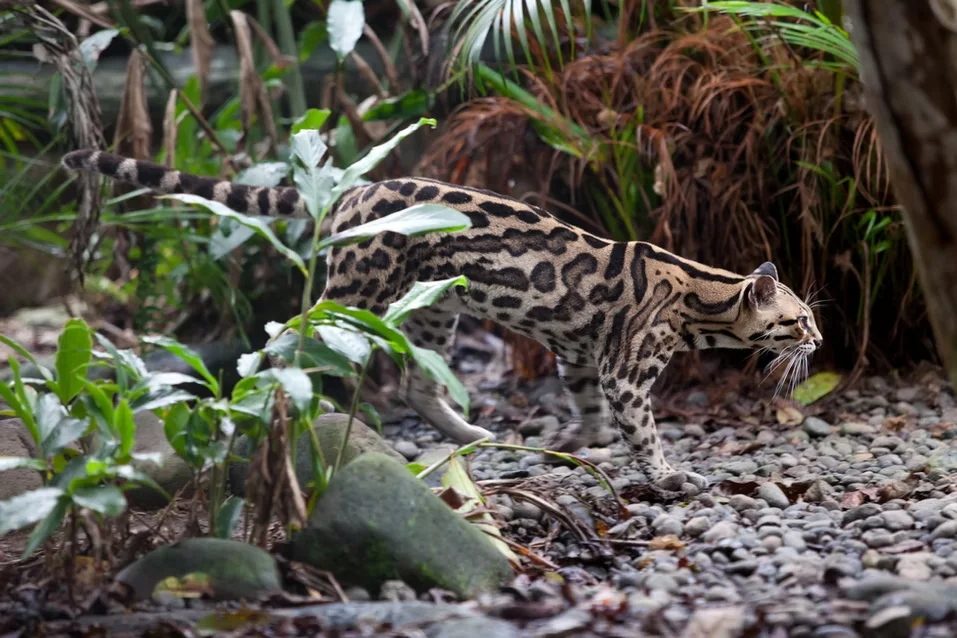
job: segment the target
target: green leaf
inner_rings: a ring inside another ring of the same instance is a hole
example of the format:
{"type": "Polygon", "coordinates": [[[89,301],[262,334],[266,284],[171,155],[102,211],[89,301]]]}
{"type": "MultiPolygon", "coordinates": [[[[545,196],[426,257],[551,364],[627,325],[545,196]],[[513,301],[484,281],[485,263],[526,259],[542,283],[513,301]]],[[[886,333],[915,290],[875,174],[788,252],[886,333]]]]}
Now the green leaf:
{"type": "Polygon", "coordinates": [[[333,245],[338,246],[361,242],[384,232],[395,232],[403,235],[412,236],[432,232],[457,232],[471,227],[471,220],[463,213],[439,204],[419,204],[403,210],[371,221],[335,234],[318,243],[318,250],[333,245]]]}
{"type": "Polygon", "coordinates": [[[0,456],[0,472],[3,472],[14,469],[32,469],[40,471],[44,471],[48,468],[45,463],[38,459],[18,457],[12,457],[0,456]]]}
{"type": "Polygon", "coordinates": [[[191,409],[186,405],[181,403],[173,406],[167,413],[164,422],[164,430],[167,440],[179,456],[188,460],[186,449],[186,430],[191,414],[191,409]]]}
{"type": "Polygon", "coordinates": [[[0,397],[7,403],[17,416],[24,424],[36,444],[39,445],[41,440],[33,416],[28,407],[24,406],[5,383],[0,380],[0,397]]]}
{"type": "Polygon", "coordinates": [[[451,398],[462,407],[467,416],[470,402],[468,392],[451,370],[443,357],[436,352],[410,344],[413,358],[417,364],[430,378],[447,387],[451,398]]]}
{"type": "Polygon", "coordinates": [[[31,533],[28,539],[22,558],[27,558],[60,527],[64,519],[69,508],[69,500],[65,498],[59,498],[51,503],[51,507],[41,522],[31,533]]]}
{"type": "Polygon", "coordinates": [[[38,364],[33,355],[17,342],[3,335],[0,335],[0,342],[12,349],[25,359],[29,361],[35,366],[37,367],[44,379],[51,380],[53,377],[50,371],[46,368],[38,364]]]}
{"type": "Polygon", "coordinates": [[[443,280],[426,282],[416,282],[413,287],[405,296],[389,305],[388,309],[383,319],[387,323],[398,326],[415,310],[428,307],[436,302],[452,288],[457,286],[467,288],[468,284],[467,279],[463,276],[443,280]]]}
{"type": "Polygon", "coordinates": [[[241,355],[237,361],[237,371],[242,379],[251,376],[257,372],[263,360],[263,351],[255,351],[257,352],[248,353],[241,355]]]}
{"type": "Polygon", "coordinates": [[[83,387],[82,379],[86,379],[88,366],[91,358],[92,340],[89,327],[84,320],[77,318],[69,320],[59,336],[55,364],[58,392],[61,402],[65,405],[69,403],[83,387]]]}
{"type": "MultiPolygon", "coordinates": [[[[311,338],[305,340],[302,362],[302,367],[311,369],[318,368],[318,372],[329,375],[342,377],[353,376],[355,372],[349,359],[326,344],[311,338]]],[[[280,336],[274,341],[267,345],[264,351],[269,355],[279,357],[289,363],[294,363],[300,335],[290,332],[280,336]]]]}
{"type": "Polygon", "coordinates": [[[144,411],[150,411],[155,410],[179,403],[195,400],[197,397],[191,393],[181,390],[169,388],[163,388],[148,393],[139,397],[130,404],[134,414],[144,411]]]}
{"type": "Polygon", "coordinates": [[[149,336],[142,339],[145,343],[159,346],[180,358],[195,370],[206,380],[208,387],[217,398],[220,393],[220,388],[218,382],[209,371],[202,359],[195,351],[188,347],[171,338],[163,336],[149,336]]]}
{"type": "Polygon", "coordinates": [[[89,427],[88,421],[70,417],[65,417],[60,420],[49,434],[44,440],[42,446],[43,454],[48,457],[58,454],[63,449],[83,436],[89,427]]]}
{"type": "Polygon", "coordinates": [[[62,489],[51,487],[44,487],[15,496],[0,503],[0,536],[38,522],[44,518],[53,510],[57,503],[65,493],[62,489]]]}
{"type": "Polygon", "coordinates": [[[401,141],[425,125],[435,128],[437,122],[433,119],[422,118],[418,122],[407,127],[400,131],[392,138],[386,142],[371,148],[365,156],[345,169],[342,176],[333,193],[333,202],[337,199],[341,193],[347,190],[356,184],[359,178],[371,170],[394,150],[401,141]]]}
{"type": "Polygon", "coordinates": [[[828,394],[840,383],[842,377],[839,373],[825,371],[817,373],[813,375],[795,388],[793,397],[800,405],[805,406],[812,404],[828,394]]]}
{"type": "Polygon", "coordinates": [[[312,400],[313,390],[311,381],[306,373],[301,368],[271,368],[260,373],[261,377],[275,379],[292,399],[300,413],[304,413],[308,408],[312,400]]]}
{"type": "Polygon", "coordinates": [[[72,495],[72,500],[77,505],[108,516],[114,517],[119,515],[127,508],[127,502],[122,490],[115,486],[98,486],[100,487],[78,488],[72,495]]]}
{"type": "MultiPolygon", "coordinates": [[[[318,131],[323,125],[331,113],[328,109],[322,109],[310,108],[300,117],[296,119],[290,132],[294,135],[304,130],[312,129],[318,131]]],[[[319,165],[317,161],[313,166],[319,165]]]]}
{"type": "Polygon", "coordinates": [[[119,403],[114,413],[114,428],[118,435],[120,446],[119,454],[123,458],[128,457],[135,442],[136,424],[133,417],[133,412],[127,400],[124,397],[119,403]]]}
{"type": "Polygon", "coordinates": [[[80,52],[89,69],[91,72],[95,69],[101,53],[109,46],[112,41],[120,32],[118,29],[106,29],[96,32],[82,41],[79,46],[80,52]]]}
{"type": "Polygon", "coordinates": [[[331,47],[337,55],[338,60],[342,62],[347,55],[352,52],[363,32],[365,21],[363,2],[356,0],[332,0],[327,10],[327,31],[331,47]]]}
{"type": "Polygon", "coordinates": [[[222,505],[216,517],[216,537],[226,539],[231,538],[234,531],[239,520],[239,516],[245,503],[244,499],[234,496],[230,496],[222,505]]]}
{"type": "Polygon", "coordinates": [[[311,21],[302,30],[299,35],[299,63],[305,63],[311,56],[316,47],[327,39],[327,29],[326,24],[322,21],[311,21]]]}
{"type": "Polygon", "coordinates": [[[427,113],[432,104],[433,100],[429,93],[422,89],[413,89],[398,97],[382,99],[361,115],[364,121],[406,120],[414,117],[421,117],[427,113]]]}
{"type": "Polygon", "coordinates": [[[262,162],[245,169],[240,172],[232,182],[257,187],[277,187],[288,174],[291,166],[285,162],[262,162]]]}
{"type": "Polygon", "coordinates": [[[235,212],[223,204],[205,198],[190,194],[168,194],[161,198],[174,199],[189,204],[203,206],[218,216],[235,220],[247,227],[251,228],[259,235],[269,241],[273,247],[296,265],[304,275],[308,272],[301,257],[294,251],[283,245],[264,221],[235,212]]]}
{"type": "Polygon", "coordinates": [[[336,179],[336,173],[329,158],[323,166],[321,162],[329,149],[316,129],[304,129],[292,135],[292,152],[302,165],[296,166],[294,172],[294,179],[297,189],[304,200],[310,215],[314,220],[320,220],[326,210],[333,202],[333,190],[336,179]]]}
{"type": "Polygon", "coordinates": [[[227,224],[228,220],[224,220],[224,223],[217,225],[209,243],[209,254],[212,259],[217,260],[222,258],[245,243],[255,235],[255,231],[249,227],[237,224],[227,224]]]}
{"type": "MultiPolygon", "coordinates": [[[[43,394],[38,398],[35,416],[36,420],[37,433],[42,451],[42,444],[56,428],[59,423],[67,414],[66,410],[60,402],[56,395],[50,394],[43,394]]],[[[44,457],[49,455],[44,452],[44,457]]]]}
{"type": "Polygon", "coordinates": [[[407,464],[406,467],[413,475],[417,476],[421,472],[428,468],[424,464],[416,463],[412,462],[407,464]]]}
{"type": "Polygon", "coordinates": [[[334,351],[340,354],[349,360],[360,365],[365,365],[368,361],[372,351],[372,345],[367,337],[357,332],[330,325],[319,325],[316,329],[324,343],[334,351]]]}

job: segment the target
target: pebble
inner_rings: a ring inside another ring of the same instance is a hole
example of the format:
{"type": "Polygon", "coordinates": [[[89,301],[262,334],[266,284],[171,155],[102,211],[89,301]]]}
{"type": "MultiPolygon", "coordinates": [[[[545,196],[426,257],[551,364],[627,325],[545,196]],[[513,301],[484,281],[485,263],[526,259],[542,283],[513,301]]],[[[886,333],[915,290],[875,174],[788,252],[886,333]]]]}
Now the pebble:
{"type": "Polygon", "coordinates": [[[421,454],[421,450],[418,445],[410,441],[404,440],[399,440],[394,445],[394,450],[410,461],[414,460],[421,454]]]}
{"type": "Polygon", "coordinates": [[[833,426],[825,421],[817,417],[810,416],[805,418],[802,426],[805,432],[816,437],[826,437],[833,433],[833,426]]]}
{"type": "Polygon", "coordinates": [[[680,537],[684,531],[684,527],[681,522],[670,516],[662,514],[653,521],[652,526],[656,534],[660,536],[671,535],[680,537]]]}
{"type": "Polygon", "coordinates": [[[738,525],[730,521],[719,521],[713,525],[701,535],[703,541],[710,543],[723,539],[734,538],[738,533],[738,525]]]}
{"type": "Polygon", "coordinates": [[[754,498],[741,494],[734,494],[729,500],[729,506],[733,509],[739,512],[756,509],[758,506],[757,502],[754,498]]]}
{"type": "Polygon", "coordinates": [[[700,536],[711,527],[711,522],[707,517],[701,516],[697,516],[687,521],[684,525],[684,532],[689,536],[693,538],[700,536]]]}
{"type": "Polygon", "coordinates": [[[766,501],[771,507],[785,508],[791,503],[780,487],[775,482],[765,482],[759,487],[757,492],[758,496],[766,501]]]}
{"type": "Polygon", "coordinates": [[[913,517],[905,511],[901,510],[884,511],[880,516],[884,526],[888,529],[893,531],[908,530],[913,528],[915,522],[913,517]]]}

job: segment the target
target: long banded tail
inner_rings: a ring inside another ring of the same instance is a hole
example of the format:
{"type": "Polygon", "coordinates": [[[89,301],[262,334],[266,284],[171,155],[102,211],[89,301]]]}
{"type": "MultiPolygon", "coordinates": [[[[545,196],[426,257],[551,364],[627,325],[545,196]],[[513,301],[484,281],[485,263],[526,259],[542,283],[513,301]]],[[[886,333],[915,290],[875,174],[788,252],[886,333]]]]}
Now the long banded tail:
{"type": "Polygon", "coordinates": [[[62,159],[63,165],[69,169],[93,171],[117,180],[148,188],[163,194],[192,194],[221,203],[238,212],[246,214],[291,217],[301,217],[307,215],[304,201],[294,187],[253,187],[222,180],[207,178],[171,169],[149,162],[136,160],[105,152],[90,150],[79,150],[66,154],[62,159]]]}

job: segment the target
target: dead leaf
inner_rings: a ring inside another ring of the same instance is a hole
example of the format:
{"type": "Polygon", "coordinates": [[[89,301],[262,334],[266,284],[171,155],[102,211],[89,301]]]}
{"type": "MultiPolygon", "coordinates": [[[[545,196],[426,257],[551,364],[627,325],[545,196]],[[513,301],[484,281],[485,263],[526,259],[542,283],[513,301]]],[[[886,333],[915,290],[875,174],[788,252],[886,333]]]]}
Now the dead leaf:
{"type": "Polygon", "coordinates": [[[903,498],[909,495],[913,490],[915,485],[902,481],[891,480],[881,484],[878,488],[878,495],[880,503],[884,503],[891,500],[903,498]]]}
{"type": "Polygon", "coordinates": [[[648,548],[655,550],[666,550],[677,551],[685,548],[686,544],[674,535],[657,536],[649,541],[648,548]]]}
{"type": "Polygon", "coordinates": [[[176,107],[178,95],[178,90],[173,89],[170,93],[164,114],[163,126],[164,136],[165,163],[168,168],[173,168],[175,165],[175,154],[177,142],[178,130],[176,119],[176,107]]]}
{"type": "Polygon", "coordinates": [[[448,487],[441,492],[438,496],[451,508],[456,511],[464,505],[469,499],[461,494],[453,487],[448,487]]]}
{"type": "Polygon", "coordinates": [[[190,34],[191,53],[197,78],[200,85],[201,105],[205,103],[208,93],[208,79],[215,42],[208,29],[208,23],[203,0],[186,0],[186,9],[188,26],[190,34]]]}
{"type": "Polygon", "coordinates": [[[811,481],[795,481],[788,483],[780,482],[776,482],[777,485],[784,493],[792,503],[797,502],[799,498],[803,496],[811,486],[814,483],[811,481]]]}
{"type": "Polygon", "coordinates": [[[871,501],[875,499],[876,495],[876,488],[865,488],[865,489],[849,492],[845,494],[841,501],[841,506],[846,509],[850,509],[871,501]]]}
{"type": "Polygon", "coordinates": [[[785,406],[778,409],[776,413],[776,416],[779,423],[784,425],[795,426],[800,425],[804,420],[804,414],[797,409],[791,406],[785,406]]]}
{"type": "Polygon", "coordinates": [[[201,572],[197,572],[187,574],[180,578],[172,576],[162,580],[154,587],[154,592],[167,592],[178,598],[199,598],[205,595],[212,596],[215,592],[208,575],[201,572]]]}
{"type": "Polygon", "coordinates": [[[115,152],[125,156],[137,159],[149,159],[151,155],[149,148],[152,135],[152,127],[148,110],[144,84],[146,59],[139,49],[134,49],[128,61],[126,76],[114,138],[115,152]]]}
{"type": "Polygon", "coordinates": [[[757,490],[760,484],[754,481],[737,481],[728,479],[723,481],[716,486],[717,491],[722,494],[727,496],[738,495],[751,495],[757,490]]]}
{"type": "MultiPolygon", "coordinates": [[[[277,143],[278,137],[269,96],[264,83],[255,66],[250,25],[256,23],[251,17],[240,11],[229,12],[235,28],[237,52],[240,60],[240,97],[242,117],[243,137],[237,147],[242,148],[242,144],[251,128],[258,104],[261,122],[265,128],[271,154],[278,154],[277,143]]],[[[272,48],[278,49],[269,39],[265,48],[272,53],[272,48]]]]}

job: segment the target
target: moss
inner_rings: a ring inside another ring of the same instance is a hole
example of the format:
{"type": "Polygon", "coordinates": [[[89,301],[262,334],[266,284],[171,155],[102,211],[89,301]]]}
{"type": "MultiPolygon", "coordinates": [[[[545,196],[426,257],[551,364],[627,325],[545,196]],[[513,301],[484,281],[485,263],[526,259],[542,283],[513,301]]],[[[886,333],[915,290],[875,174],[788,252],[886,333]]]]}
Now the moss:
{"type": "Polygon", "coordinates": [[[438,586],[464,596],[495,589],[513,573],[507,560],[483,533],[452,510],[399,462],[377,453],[367,453],[356,459],[337,474],[315,509],[307,527],[294,539],[290,549],[292,558],[332,572],[345,585],[359,585],[373,592],[378,591],[384,581],[399,578],[420,592],[438,586]]]}

